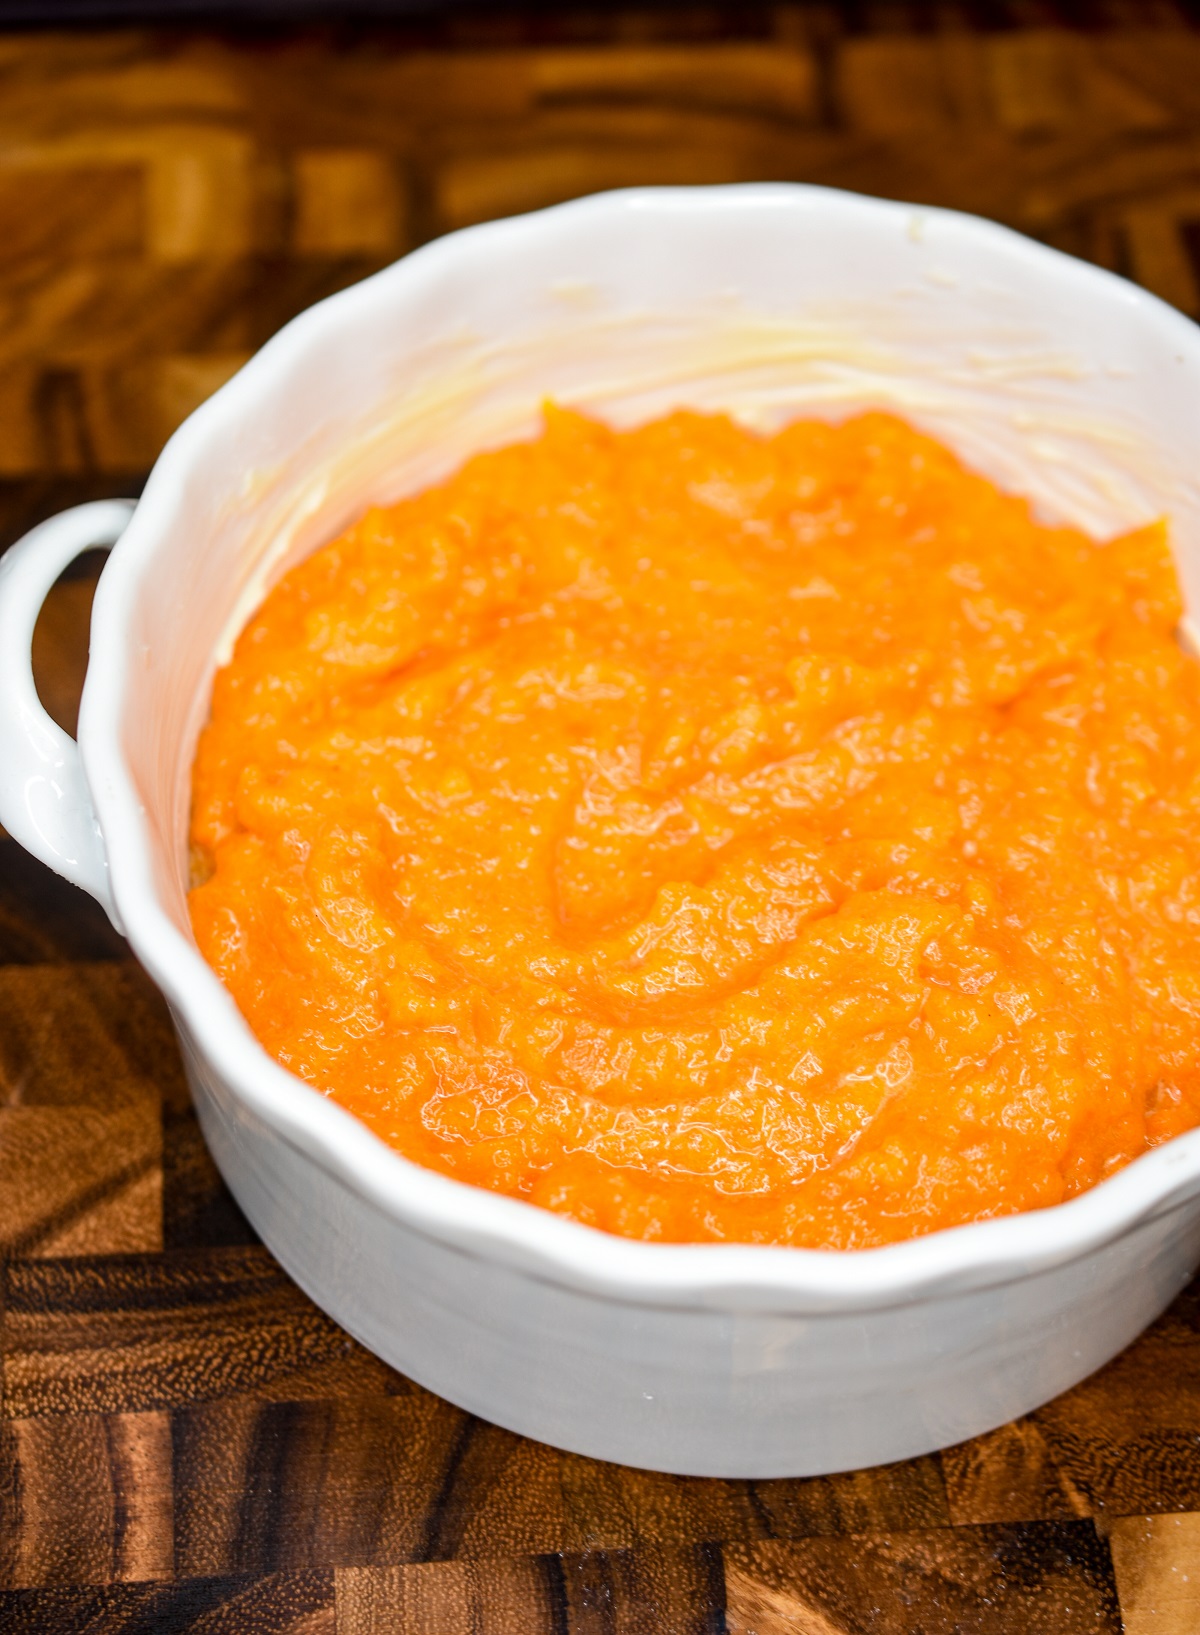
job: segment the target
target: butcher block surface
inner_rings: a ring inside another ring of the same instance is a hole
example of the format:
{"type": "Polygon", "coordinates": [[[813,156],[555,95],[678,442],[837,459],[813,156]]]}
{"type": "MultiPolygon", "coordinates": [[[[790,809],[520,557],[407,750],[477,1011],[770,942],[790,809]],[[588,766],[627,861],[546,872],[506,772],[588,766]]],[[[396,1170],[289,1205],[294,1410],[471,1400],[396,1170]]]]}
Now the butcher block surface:
{"type": "MultiPolygon", "coordinates": [[[[476,1420],[385,1367],[312,1305],[259,1242],[218,1178],[198,1130],[165,1006],[97,907],[0,839],[0,1635],[719,1635],[1110,1635],[1190,1635],[1200,1627],[1200,1283],[1114,1363],[1037,1413],[970,1443],[896,1466],[808,1480],[715,1481],[646,1474],[557,1452],[476,1420]]],[[[1169,4],[1047,5],[1031,4],[683,7],[662,11],[485,12],[458,22],[246,33],[145,29],[0,37],[0,543],[70,502],[136,490],[171,429],[290,315],[444,230],[615,185],[777,179],[813,181],[983,213],[1133,277],[1194,316],[1200,313],[1200,39],[1189,8],[1169,4]]],[[[44,700],[73,725],[97,561],[86,557],[57,586],[39,624],[35,659],[44,700]]]]}

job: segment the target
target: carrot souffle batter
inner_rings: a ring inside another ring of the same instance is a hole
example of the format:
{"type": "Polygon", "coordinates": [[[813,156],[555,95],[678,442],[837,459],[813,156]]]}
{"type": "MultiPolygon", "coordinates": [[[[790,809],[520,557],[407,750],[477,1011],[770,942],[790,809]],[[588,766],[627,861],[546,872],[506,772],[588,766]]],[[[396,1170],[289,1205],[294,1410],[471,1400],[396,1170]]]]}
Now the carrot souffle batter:
{"type": "Polygon", "coordinates": [[[803,420],[766,439],[720,417],[681,412],[626,433],[551,407],[539,439],[476,457],[444,485],[366,516],[273,589],[220,674],[194,772],[192,921],[199,944],[272,1054],[418,1163],[633,1238],[863,1247],[1062,1201],[1200,1119],[1200,668],[1175,641],[1181,601],[1161,524],[1104,543],[1049,525],[896,418],[870,413],[838,427],[803,420]]]}

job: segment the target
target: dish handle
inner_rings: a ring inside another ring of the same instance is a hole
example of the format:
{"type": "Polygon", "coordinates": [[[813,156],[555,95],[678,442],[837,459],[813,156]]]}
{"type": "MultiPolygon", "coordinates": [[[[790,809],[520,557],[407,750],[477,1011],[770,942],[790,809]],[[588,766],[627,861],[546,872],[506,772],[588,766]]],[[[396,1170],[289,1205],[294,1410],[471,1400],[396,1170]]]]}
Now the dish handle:
{"type": "Polygon", "coordinates": [[[62,512],[32,530],[0,557],[0,824],[35,857],[100,901],[117,930],[121,930],[111,895],[107,857],[76,742],[52,720],[38,697],[32,669],[32,640],[37,617],[51,587],[68,564],[88,549],[111,547],[125,530],[134,509],[133,501],[117,500],[84,504],[62,512]]]}

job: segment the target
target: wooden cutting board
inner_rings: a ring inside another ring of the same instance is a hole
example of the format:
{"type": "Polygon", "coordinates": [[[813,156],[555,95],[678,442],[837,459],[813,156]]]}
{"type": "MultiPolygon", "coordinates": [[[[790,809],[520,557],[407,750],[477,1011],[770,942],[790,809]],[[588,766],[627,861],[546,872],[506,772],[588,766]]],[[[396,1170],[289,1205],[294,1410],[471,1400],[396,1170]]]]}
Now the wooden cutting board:
{"type": "MultiPolygon", "coordinates": [[[[562,1454],[472,1419],[380,1364],[311,1305],[258,1242],[212,1168],[191,1110],[165,1008],[96,907],[0,837],[0,1634],[382,1635],[695,1634],[962,1635],[1193,1635],[1200,1627],[1200,1286],[1098,1376],[1022,1421],[938,1456],[815,1481],[720,1482],[649,1475],[562,1454]]],[[[1179,5],[1097,7],[1092,30],[1057,28],[1052,6],[856,7],[854,28],[831,5],[760,6],[738,24],[719,11],[492,17],[454,31],[337,30],[244,38],[148,32],[0,37],[0,526],[5,541],[66,502],[135,487],[172,425],[293,311],[447,227],[624,182],[794,177],[980,210],[1137,276],[1187,310],[1200,311],[1200,40],[1179,5]]],[[[74,718],[95,565],[84,562],[56,589],[37,636],[42,694],[65,723],[74,718]]]]}

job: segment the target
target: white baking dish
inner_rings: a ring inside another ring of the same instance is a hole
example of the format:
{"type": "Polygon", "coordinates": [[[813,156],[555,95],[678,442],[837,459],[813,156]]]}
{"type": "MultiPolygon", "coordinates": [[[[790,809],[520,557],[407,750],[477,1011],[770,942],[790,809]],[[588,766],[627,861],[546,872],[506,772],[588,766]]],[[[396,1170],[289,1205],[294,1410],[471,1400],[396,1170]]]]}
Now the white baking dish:
{"type": "Polygon", "coordinates": [[[102,900],[171,1004],[204,1130],[230,1187],[270,1248],[310,1295],[366,1344],[415,1379],[490,1420],[575,1451],[664,1470],[736,1477],[818,1473],[911,1456],[983,1431],[1062,1391],[1124,1346],[1180,1290],[1200,1256],[1200,1131],[1183,1136],[1068,1204],[869,1252],[830,1253],[738,1246],[660,1246],[624,1241],[413,1166],[268,1057],[191,941],[186,902],[189,770],[215,667],[263,592],[287,567],[363,509],[445,474],[470,451],[531,432],[547,394],[626,423],[679,404],[727,408],[766,424],[796,414],[894,406],[1003,483],[1035,496],[1048,512],[1108,532],[1167,511],[1190,605],[1200,606],[1200,330],[1131,285],[978,220],[797,186],[617,193],[452,235],[299,317],[182,427],[165,450],[138,505],[83,506],[34,531],[0,565],[0,819],[32,852],[102,900]],[[46,589],[73,554],[119,535],[96,598],[78,747],[44,717],[29,677],[29,634],[46,589]]]}

